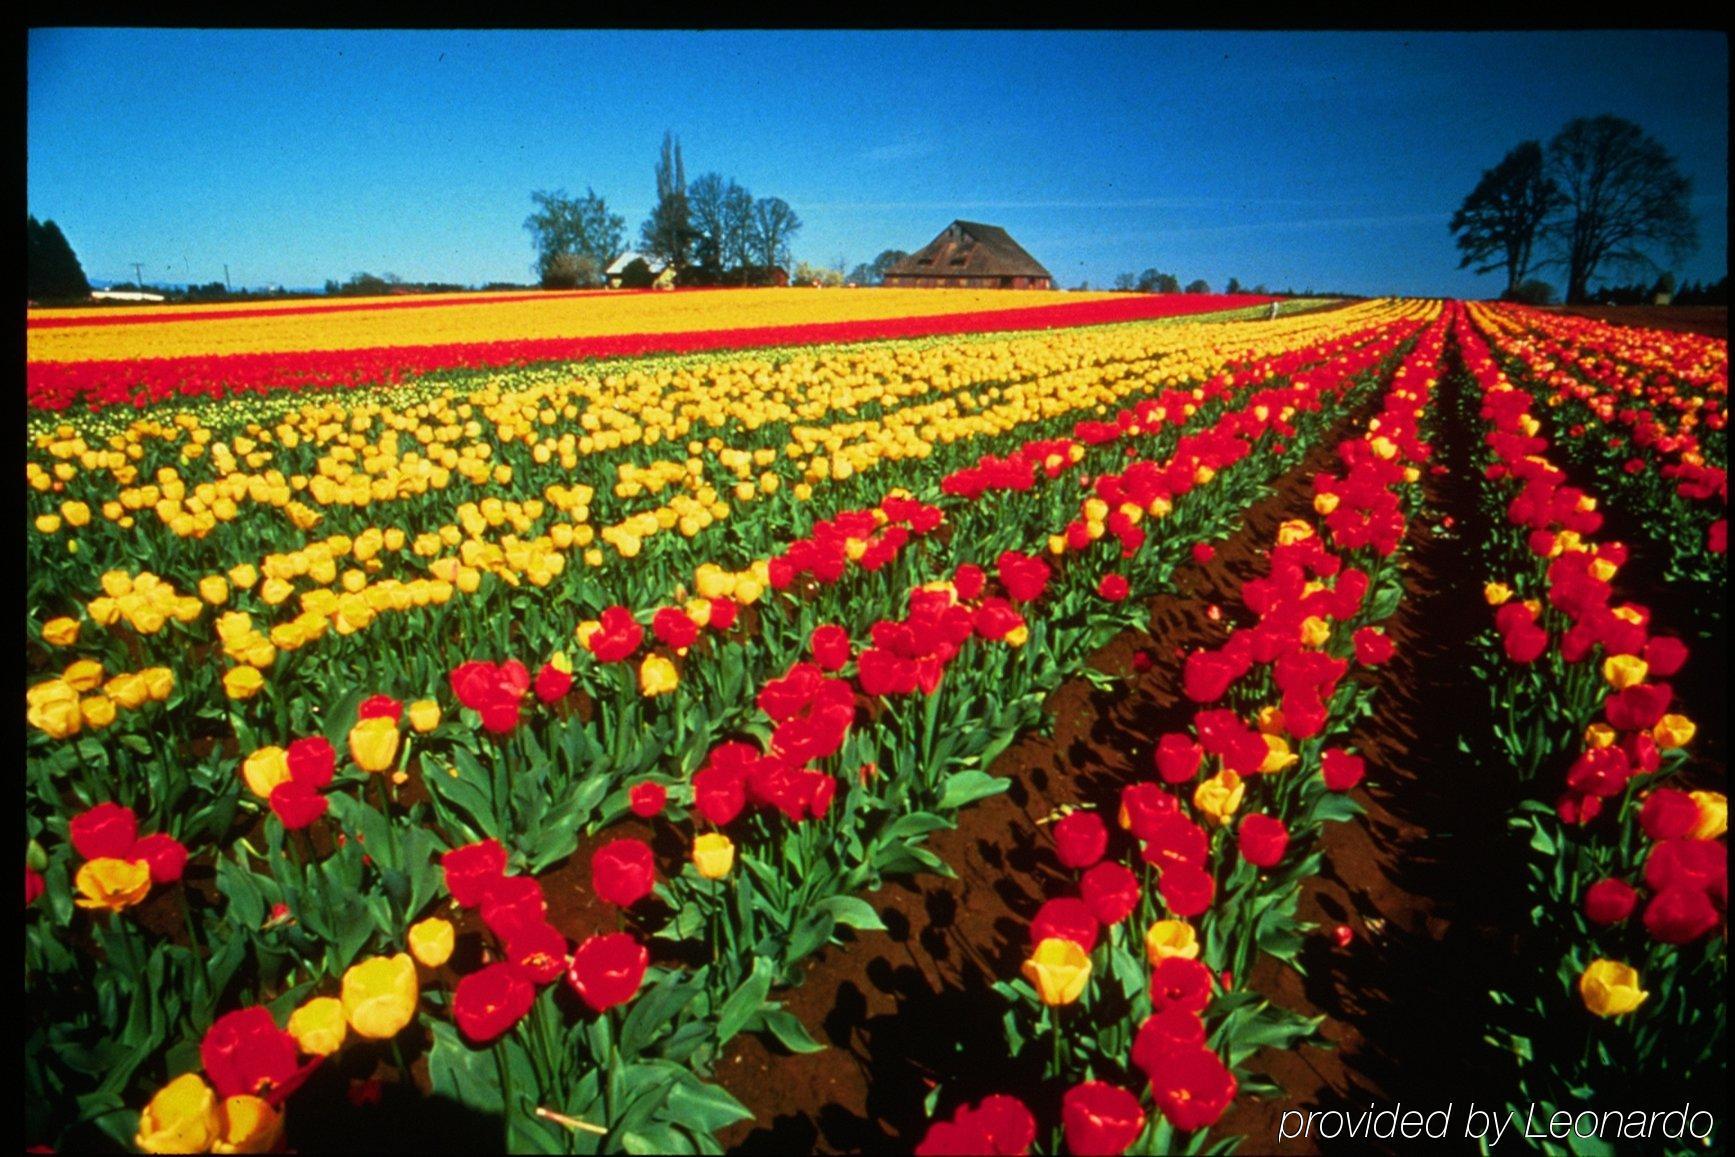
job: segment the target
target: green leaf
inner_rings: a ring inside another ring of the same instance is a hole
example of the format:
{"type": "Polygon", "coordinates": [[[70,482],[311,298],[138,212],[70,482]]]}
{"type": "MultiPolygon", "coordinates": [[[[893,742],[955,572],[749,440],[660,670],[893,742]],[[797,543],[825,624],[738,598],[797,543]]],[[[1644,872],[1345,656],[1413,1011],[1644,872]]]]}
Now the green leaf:
{"type": "Polygon", "coordinates": [[[703,1082],[683,1072],[685,1080],[678,1082],[669,1094],[667,1108],[669,1116],[689,1128],[701,1127],[712,1134],[738,1121],[751,1120],[754,1115],[727,1091],[716,1085],[703,1082]]]}
{"type": "Polygon", "coordinates": [[[831,914],[836,923],[864,931],[887,931],[872,905],[857,896],[838,895],[819,902],[816,907],[831,914]]]}
{"type": "Polygon", "coordinates": [[[748,977],[726,1000],[719,1011],[717,1030],[717,1038],[719,1047],[739,1032],[765,1001],[772,983],[774,966],[766,956],[755,957],[752,971],[748,977]]]}
{"type": "Polygon", "coordinates": [[[785,1048],[793,1053],[804,1054],[823,1051],[827,1046],[813,1038],[799,1019],[786,1010],[779,1008],[763,1008],[760,1015],[761,1027],[768,1032],[785,1048]]]}
{"type": "Polygon", "coordinates": [[[945,781],[937,807],[942,810],[957,810],[975,801],[1006,791],[1011,781],[1005,777],[991,775],[979,770],[971,769],[951,774],[945,781]]]}
{"type": "Polygon", "coordinates": [[[485,1114],[499,1114],[503,1107],[496,1063],[490,1050],[472,1048],[463,1042],[456,1027],[449,1022],[428,1018],[427,1022],[433,1037],[433,1045],[429,1055],[429,1078],[433,1093],[485,1114]]]}

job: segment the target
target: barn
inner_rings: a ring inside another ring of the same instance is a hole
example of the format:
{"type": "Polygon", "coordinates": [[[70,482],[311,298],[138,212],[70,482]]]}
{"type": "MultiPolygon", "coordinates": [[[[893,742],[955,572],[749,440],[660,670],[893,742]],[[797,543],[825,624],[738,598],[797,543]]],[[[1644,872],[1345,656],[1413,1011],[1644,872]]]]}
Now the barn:
{"type": "Polygon", "coordinates": [[[961,288],[1052,289],[1052,275],[1000,227],[957,219],[923,249],[900,260],[884,273],[883,284],[888,287],[919,288],[961,288]]]}

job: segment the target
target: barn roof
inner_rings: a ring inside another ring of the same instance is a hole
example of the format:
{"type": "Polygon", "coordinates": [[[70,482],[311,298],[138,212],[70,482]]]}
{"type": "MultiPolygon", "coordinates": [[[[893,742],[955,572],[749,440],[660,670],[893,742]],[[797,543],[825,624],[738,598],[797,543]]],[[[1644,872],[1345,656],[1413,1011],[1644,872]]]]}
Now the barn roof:
{"type": "Polygon", "coordinates": [[[923,249],[906,257],[887,270],[886,276],[962,277],[1009,276],[1050,278],[1051,274],[999,226],[956,220],[923,249]]]}

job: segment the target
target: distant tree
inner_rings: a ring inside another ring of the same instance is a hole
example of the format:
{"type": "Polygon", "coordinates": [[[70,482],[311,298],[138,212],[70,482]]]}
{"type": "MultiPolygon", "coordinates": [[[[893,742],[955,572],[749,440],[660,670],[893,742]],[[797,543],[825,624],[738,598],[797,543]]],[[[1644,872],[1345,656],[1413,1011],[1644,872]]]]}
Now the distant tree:
{"type": "Polygon", "coordinates": [[[1225,290],[1225,294],[1230,295],[1237,295],[1246,292],[1237,278],[1232,276],[1228,280],[1225,290]]]}
{"type": "Polygon", "coordinates": [[[1532,139],[1513,148],[1493,169],[1487,170],[1450,219],[1449,227],[1462,254],[1459,268],[1475,267],[1478,275],[1504,268],[1507,275],[1506,293],[1521,284],[1530,269],[1534,247],[1547,219],[1562,205],[1561,189],[1546,173],[1542,146],[1532,139]]]}
{"type": "Polygon", "coordinates": [[[727,187],[723,177],[715,172],[708,172],[696,178],[688,185],[686,197],[688,221],[692,234],[692,263],[705,271],[712,282],[719,278],[724,267],[723,255],[724,233],[724,200],[727,187]]]}
{"type": "Polygon", "coordinates": [[[678,141],[666,131],[656,171],[656,202],[649,217],[641,227],[641,247],[646,253],[679,270],[689,265],[694,233],[689,218],[687,185],[678,141]]]}
{"type": "Polygon", "coordinates": [[[1164,294],[1173,294],[1181,292],[1181,285],[1174,275],[1161,272],[1153,268],[1148,268],[1140,274],[1135,287],[1141,292],[1164,294]]]}
{"type": "Polygon", "coordinates": [[[1555,304],[1555,289],[1550,283],[1537,279],[1528,279],[1509,289],[1502,296],[1502,300],[1517,302],[1524,304],[1543,306],[1555,304]]]}
{"type": "Polygon", "coordinates": [[[1114,289],[1122,291],[1133,291],[1137,285],[1137,276],[1130,272],[1124,272],[1117,275],[1114,281],[1114,289]]]}
{"type": "Polygon", "coordinates": [[[1269,295],[1267,288],[1262,282],[1254,286],[1251,292],[1256,295],[1265,296],[1269,295]]]}
{"type": "Polygon", "coordinates": [[[1196,279],[1186,286],[1185,292],[1189,294],[1208,294],[1211,292],[1209,284],[1203,279],[1196,279]]]}
{"type": "Polygon", "coordinates": [[[1075,292],[1086,292],[1090,291],[1090,284],[1088,280],[1082,280],[1075,288],[1075,292]]]}
{"type": "Polygon", "coordinates": [[[886,274],[897,264],[910,256],[907,252],[895,249],[888,249],[880,253],[873,261],[870,266],[874,274],[874,284],[882,284],[886,274]]]}
{"type": "Polygon", "coordinates": [[[1650,296],[1656,304],[1668,304],[1672,301],[1677,289],[1676,280],[1672,272],[1665,271],[1658,279],[1652,288],[1650,296]]]}
{"type": "Polygon", "coordinates": [[[45,300],[89,297],[91,289],[77,257],[54,220],[40,222],[31,215],[27,219],[27,252],[26,256],[27,296],[30,300],[45,300]]]}
{"type": "Polygon", "coordinates": [[[1683,289],[1674,299],[1673,305],[1727,305],[1727,274],[1717,282],[1713,284],[1694,284],[1683,289]]]}
{"type": "Polygon", "coordinates": [[[625,217],[609,212],[605,200],[588,188],[582,198],[568,197],[562,189],[551,193],[539,190],[530,194],[536,209],[524,222],[524,228],[531,233],[538,253],[533,269],[544,287],[566,287],[601,284],[601,272],[623,247],[625,217]]]}
{"type": "Polygon", "coordinates": [[[540,283],[543,288],[556,289],[567,289],[600,285],[603,279],[604,266],[591,254],[586,253],[560,252],[539,262],[540,283]]]}
{"type": "Polygon", "coordinates": [[[804,261],[796,265],[791,280],[792,284],[806,286],[815,284],[826,287],[836,287],[844,284],[844,276],[840,270],[832,267],[812,265],[804,261]]]}
{"type": "Polygon", "coordinates": [[[731,179],[724,190],[720,215],[722,230],[720,251],[724,268],[734,271],[741,271],[754,263],[754,200],[750,192],[731,179]]]}
{"type": "Polygon", "coordinates": [[[780,197],[760,198],[754,202],[752,217],[751,247],[758,264],[764,267],[788,267],[790,260],[789,244],[795,235],[803,224],[793,209],[780,197]]]}
{"type": "Polygon", "coordinates": [[[1647,271],[1657,266],[1647,251],[1658,247],[1677,260],[1697,247],[1696,222],[1688,207],[1691,185],[1667,150],[1635,124],[1611,115],[1574,119],[1548,144],[1546,170],[1562,192],[1564,213],[1549,229],[1554,262],[1567,268],[1567,302],[1585,301],[1590,283],[1605,265],[1628,271],[1647,271]]]}

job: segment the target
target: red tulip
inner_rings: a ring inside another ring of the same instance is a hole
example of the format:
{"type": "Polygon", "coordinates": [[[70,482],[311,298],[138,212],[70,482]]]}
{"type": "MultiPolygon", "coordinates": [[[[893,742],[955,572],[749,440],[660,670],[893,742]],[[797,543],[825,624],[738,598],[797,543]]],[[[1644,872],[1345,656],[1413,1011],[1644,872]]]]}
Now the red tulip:
{"type": "Polygon", "coordinates": [[[1101,859],[1106,849],[1108,832],[1100,816],[1096,812],[1078,811],[1067,816],[1054,825],[1053,834],[1058,857],[1065,867],[1077,870],[1089,867],[1101,859]]]}
{"type": "Polygon", "coordinates": [[[1080,879],[1081,898],[1101,925],[1111,926],[1126,918],[1137,906],[1141,891],[1138,879],[1133,872],[1121,864],[1105,860],[1086,871],[1080,879]]]}
{"type": "Polygon", "coordinates": [[[1090,1081],[1075,1086],[1064,1095],[1062,1106],[1062,1118],[1067,1148],[1077,1157],[1118,1157],[1136,1140],[1144,1128],[1145,1116],[1136,1096],[1119,1087],[1100,1081],[1090,1081]]]}
{"type": "Polygon", "coordinates": [[[1184,783],[1194,778],[1205,754],[1203,748],[1183,733],[1171,732],[1163,735],[1156,748],[1154,758],[1156,768],[1160,777],[1165,783],[1174,784],[1184,783]]]}
{"type": "Polygon", "coordinates": [[[535,987],[508,963],[503,961],[490,964],[459,979],[452,996],[452,1015],[459,1028],[473,1044],[486,1045],[509,1030],[530,1011],[536,996],[535,987]]]}
{"type": "Polygon", "coordinates": [[[539,671],[534,682],[534,690],[537,697],[544,703],[554,703],[565,697],[569,693],[574,680],[572,674],[561,670],[550,663],[545,663],[539,671]]]}
{"type": "Polygon", "coordinates": [[[1636,890],[1624,881],[1617,878],[1610,877],[1598,881],[1587,889],[1584,899],[1584,909],[1587,919],[1598,925],[1607,925],[1621,922],[1629,916],[1636,905],[1638,897],[1636,890]]]}
{"type": "Polygon", "coordinates": [[[277,1026],[269,1010],[260,1004],[228,1013],[214,1021],[203,1037],[200,1047],[200,1061],[218,1096],[261,1095],[287,1082],[297,1074],[298,1047],[293,1036],[277,1026]]]}
{"type": "Polygon", "coordinates": [[[649,962],[648,951],[626,932],[591,936],[578,947],[573,956],[567,974],[568,983],[592,1011],[599,1013],[630,1000],[638,991],[649,962]]]}
{"type": "Polygon", "coordinates": [[[1256,867],[1271,868],[1282,860],[1289,840],[1289,832],[1281,820],[1272,816],[1257,813],[1248,815],[1240,821],[1237,838],[1238,848],[1243,858],[1256,867]]]}
{"type": "Polygon", "coordinates": [[[131,808],[105,801],[73,817],[69,824],[69,837],[76,851],[86,859],[108,858],[129,859],[131,851],[137,839],[137,819],[131,808]]]}
{"type": "Polygon", "coordinates": [[[286,749],[286,759],[291,779],[314,789],[326,787],[332,781],[335,769],[336,753],[330,742],[323,736],[314,736],[295,740],[286,749]]]}
{"type": "Polygon", "coordinates": [[[1155,1061],[1149,1073],[1153,1094],[1158,1108],[1173,1127],[1182,1131],[1192,1131],[1216,1124],[1239,1088],[1236,1079],[1213,1050],[1200,1047],[1192,1050],[1178,1049],[1161,1055],[1155,1061]]]}
{"type": "Polygon", "coordinates": [[[452,849],[442,855],[441,862],[447,888],[455,900],[464,907],[473,907],[480,904],[491,885],[504,877],[507,859],[506,849],[497,839],[489,839],[452,849]]]}
{"type": "Polygon", "coordinates": [[[627,908],[652,893],[655,882],[655,865],[651,848],[641,840],[630,838],[616,839],[598,848],[591,857],[592,887],[598,897],[621,908],[627,908]]]}
{"type": "Polygon", "coordinates": [[[1098,939],[1099,925],[1096,917],[1090,906],[1082,900],[1069,897],[1048,899],[1039,909],[1031,923],[1031,944],[1036,946],[1044,940],[1054,938],[1072,941],[1088,953],[1094,949],[1098,939]]]}
{"type": "Polygon", "coordinates": [[[636,784],[629,790],[629,807],[634,814],[642,818],[650,818],[660,813],[666,804],[667,792],[662,785],[649,781],[636,784]]]}

